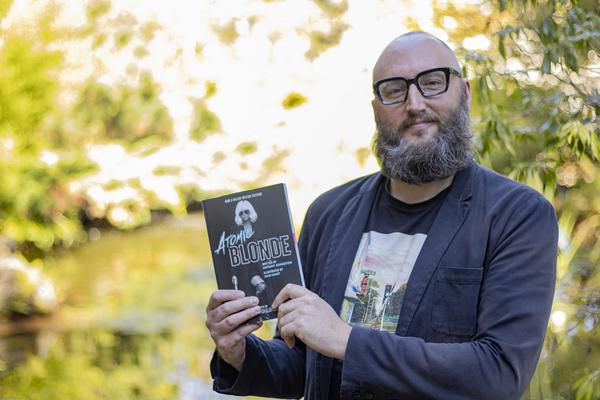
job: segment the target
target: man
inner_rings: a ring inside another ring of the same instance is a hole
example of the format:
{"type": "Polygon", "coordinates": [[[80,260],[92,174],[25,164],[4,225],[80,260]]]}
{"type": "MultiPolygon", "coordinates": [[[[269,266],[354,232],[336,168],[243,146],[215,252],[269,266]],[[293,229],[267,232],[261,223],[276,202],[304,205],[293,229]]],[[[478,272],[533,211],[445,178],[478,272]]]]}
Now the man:
{"type": "Polygon", "coordinates": [[[396,39],[385,48],[373,70],[375,98],[372,103],[377,127],[374,148],[382,172],[347,183],[320,196],[308,209],[299,244],[307,288],[288,285],[278,295],[272,307],[278,307],[278,334],[268,342],[249,334],[260,326],[241,323],[259,312],[255,299],[233,291],[215,291],[207,307],[207,325],[218,348],[211,363],[215,390],[225,393],[308,399],[518,399],[527,388],[539,357],[553,297],[556,262],[557,226],[552,206],[539,193],[475,164],[471,158],[471,137],[468,112],[471,95],[469,83],[462,78],[454,53],[440,40],[423,32],[411,32],[396,39]]]}

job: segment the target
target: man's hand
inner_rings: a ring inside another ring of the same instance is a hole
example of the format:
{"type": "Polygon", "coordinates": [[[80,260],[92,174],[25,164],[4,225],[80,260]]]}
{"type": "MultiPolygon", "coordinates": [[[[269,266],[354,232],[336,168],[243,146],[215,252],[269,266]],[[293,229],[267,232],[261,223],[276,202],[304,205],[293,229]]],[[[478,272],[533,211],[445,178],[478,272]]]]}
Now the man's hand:
{"type": "Polygon", "coordinates": [[[249,297],[244,297],[244,292],[233,290],[216,290],[210,297],[206,310],[207,315],[206,320],[206,325],[216,346],[218,352],[222,359],[239,371],[240,371],[245,357],[245,346],[246,336],[260,327],[263,322],[259,322],[254,324],[240,325],[247,320],[260,314],[261,309],[258,305],[258,298],[253,296],[249,297]]]}
{"type": "Polygon", "coordinates": [[[282,337],[290,349],[295,345],[295,336],[312,349],[327,356],[343,360],[351,330],[351,326],[342,321],[331,307],[316,294],[301,286],[288,284],[279,292],[272,305],[274,309],[278,308],[278,326],[282,337]]]}

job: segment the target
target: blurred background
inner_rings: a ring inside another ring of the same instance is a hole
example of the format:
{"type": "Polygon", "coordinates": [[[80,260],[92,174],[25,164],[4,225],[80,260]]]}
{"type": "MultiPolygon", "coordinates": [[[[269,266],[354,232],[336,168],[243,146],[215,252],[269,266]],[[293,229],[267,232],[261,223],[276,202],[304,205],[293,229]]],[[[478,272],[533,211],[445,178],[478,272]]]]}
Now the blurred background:
{"type": "MultiPolygon", "coordinates": [[[[600,141],[598,123],[600,104],[600,8],[597,0],[502,0],[498,1],[348,0],[170,0],[54,1],[0,0],[0,399],[197,399],[226,398],[210,392],[209,362],[213,346],[204,324],[206,302],[215,285],[200,201],[218,194],[280,182],[286,182],[297,231],[310,201],[330,187],[378,169],[369,149],[374,127],[371,109],[371,68],[381,50],[393,38],[413,28],[428,31],[447,41],[456,51],[473,88],[472,114],[479,162],[539,190],[556,206],[561,231],[556,298],[540,363],[524,399],[597,399],[600,392],[600,141]]],[[[268,339],[275,327],[267,323],[258,334],[268,339]]]]}

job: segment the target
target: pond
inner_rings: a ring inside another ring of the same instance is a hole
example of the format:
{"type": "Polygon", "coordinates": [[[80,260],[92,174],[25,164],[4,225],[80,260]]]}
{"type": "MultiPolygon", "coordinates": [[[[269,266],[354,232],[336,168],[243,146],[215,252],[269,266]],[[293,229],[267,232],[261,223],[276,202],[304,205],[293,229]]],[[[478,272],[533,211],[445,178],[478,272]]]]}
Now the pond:
{"type": "MultiPolygon", "coordinates": [[[[60,310],[50,317],[32,317],[0,326],[0,397],[7,399],[146,399],[216,399],[228,397],[212,393],[208,366],[214,347],[204,323],[206,301],[216,287],[202,214],[194,214],[181,219],[166,217],[159,223],[130,232],[93,230],[90,235],[93,240],[75,249],[59,251],[44,259],[45,271],[55,284],[61,305],[60,310]]],[[[260,337],[272,336],[274,324],[266,323],[259,332],[260,337]]]]}

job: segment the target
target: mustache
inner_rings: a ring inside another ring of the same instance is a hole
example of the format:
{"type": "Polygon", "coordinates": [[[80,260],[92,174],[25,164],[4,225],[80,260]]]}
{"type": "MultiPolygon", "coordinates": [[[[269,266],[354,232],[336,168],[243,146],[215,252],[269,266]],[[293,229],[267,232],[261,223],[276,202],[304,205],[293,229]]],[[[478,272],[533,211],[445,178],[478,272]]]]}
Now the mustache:
{"type": "Polygon", "coordinates": [[[403,130],[413,125],[420,123],[427,123],[438,122],[438,119],[426,111],[423,111],[417,114],[413,113],[414,114],[409,114],[405,120],[400,128],[403,130]]]}

